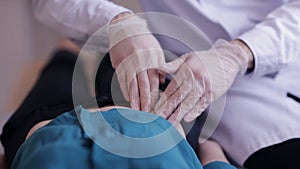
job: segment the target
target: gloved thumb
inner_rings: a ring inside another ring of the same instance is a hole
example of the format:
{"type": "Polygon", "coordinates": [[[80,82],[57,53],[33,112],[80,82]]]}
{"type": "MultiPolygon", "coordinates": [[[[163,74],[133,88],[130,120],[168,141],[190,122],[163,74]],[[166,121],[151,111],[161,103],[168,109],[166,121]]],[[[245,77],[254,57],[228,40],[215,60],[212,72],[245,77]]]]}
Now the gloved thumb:
{"type": "Polygon", "coordinates": [[[159,70],[161,74],[175,74],[179,69],[185,62],[187,59],[189,55],[190,54],[186,54],[170,62],[166,63],[163,65],[159,67],[159,70]]]}

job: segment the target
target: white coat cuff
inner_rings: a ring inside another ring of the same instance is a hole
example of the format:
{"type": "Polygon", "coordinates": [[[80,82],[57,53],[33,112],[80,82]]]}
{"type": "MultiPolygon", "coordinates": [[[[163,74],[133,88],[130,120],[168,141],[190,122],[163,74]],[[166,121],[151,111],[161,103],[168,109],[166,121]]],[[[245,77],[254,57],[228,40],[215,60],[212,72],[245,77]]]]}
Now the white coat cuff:
{"type": "Polygon", "coordinates": [[[277,64],[281,64],[280,63],[277,58],[278,55],[276,47],[277,46],[274,41],[270,38],[268,34],[262,30],[261,30],[257,28],[247,32],[239,37],[237,38],[240,39],[246,43],[251,50],[254,56],[254,71],[249,75],[252,76],[261,76],[270,73],[274,72],[278,69],[280,65],[277,64]]]}
{"type": "Polygon", "coordinates": [[[99,19],[99,20],[103,20],[104,18],[104,23],[105,23],[109,24],[113,18],[122,13],[127,12],[133,13],[132,11],[128,9],[118,5],[114,5],[110,7],[109,10],[105,10],[101,15],[97,15],[97,17],[98,19],[94,19],[95,23],[91,24],[93,25],[89,31],[89,36],[90,36],[103,26],[104,25],[99,25],[97,21],[99,19]],[[102,17],[105,16],[105,18],[102,17]]]}

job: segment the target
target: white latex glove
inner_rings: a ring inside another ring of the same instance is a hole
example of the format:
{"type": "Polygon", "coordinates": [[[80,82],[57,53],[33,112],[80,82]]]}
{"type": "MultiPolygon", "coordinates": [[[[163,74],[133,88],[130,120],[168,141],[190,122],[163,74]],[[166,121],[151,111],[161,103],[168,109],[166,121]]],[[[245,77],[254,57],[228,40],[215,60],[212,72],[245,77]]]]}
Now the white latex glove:
{"type": "Polygon", "coordinates": [[[160,75],[157,68],[165,63],[165,58],[163,52],[159,43],[147,28],[147,24],[145,20],[135,15],[131,15],[123,18],[111,24],[108,28],[108,32],[110,47],[110,57],[113,68],[116,69],[117,76],[123,94],[126,100],[130,101],[132,108],[137,110],[150,111],[153,107],[158,98],[158,93],[159,83],[164,81],[163,75],[160,75]]]}
{"type": "Polygon", "coordinates": [[[190,122],[200,115],[211,103],[223,95],[230,87],[238,74],[244,74],[248,65],[248,54],[239,46],[228,42],[224,40],[218,40],[210,50],[189,53],[167,64],[161,69],[170,74],[175,74],[169,85],[160,98],[154,108],[154,113],[163,116],[173,123],[180,121],[184,118],[185,122],[190,122]]]}

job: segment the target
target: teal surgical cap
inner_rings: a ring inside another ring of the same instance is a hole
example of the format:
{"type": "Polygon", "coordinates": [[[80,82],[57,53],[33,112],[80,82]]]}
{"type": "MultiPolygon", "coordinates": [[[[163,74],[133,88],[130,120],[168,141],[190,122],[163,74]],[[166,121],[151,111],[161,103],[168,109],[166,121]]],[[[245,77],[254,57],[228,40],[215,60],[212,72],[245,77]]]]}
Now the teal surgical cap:
{"type": "Polygon", "coordinates": [[[150,113],[128,109],[119,108],[106,111],[100,111],[93,113],[81,107],[78,107],[74,110],[60,115],[47,125],[37,130],[28,140],[23,143],[14,159],[12,167],[14,169],[91,169],[171,169],[202,169],[200,162],[192,149],[185,139],[180,134],[168,121],[156,115],[150,113]]]}

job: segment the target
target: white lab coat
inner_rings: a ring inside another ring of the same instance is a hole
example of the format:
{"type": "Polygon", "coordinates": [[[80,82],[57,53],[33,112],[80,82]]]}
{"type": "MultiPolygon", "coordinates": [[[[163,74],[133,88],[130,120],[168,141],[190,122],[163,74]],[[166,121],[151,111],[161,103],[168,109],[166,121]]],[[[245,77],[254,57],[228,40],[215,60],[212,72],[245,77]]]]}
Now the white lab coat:
{"type": "MultiPolygon", "coordinates": [[[[227,102],[221,123],[212,137],[220,143],[231,158],[241,166],[251,154],[260,149],[293,138],[300,138],[300,104],[285,95],[289,92],[300,97],[300,44],[300,0],[227,0],[141,0],[143,8],[147,11],[168,13],[182,17],[188,20],[205,32],[212,42],[219,38],[230,40],[237,38],[242,39],[253,51],[255,59],[255,68],[253,73],[237,80],[228,92],[227,102]],[[277,76],[271,76],[277,72],[277,76]]],[[[83,42],[99,28],[107,23],[115,16],[120,13],[129,10],[104,0],[33,0],[35,14],[40,21],[50,26],[67,37],[83,42]]]]}

